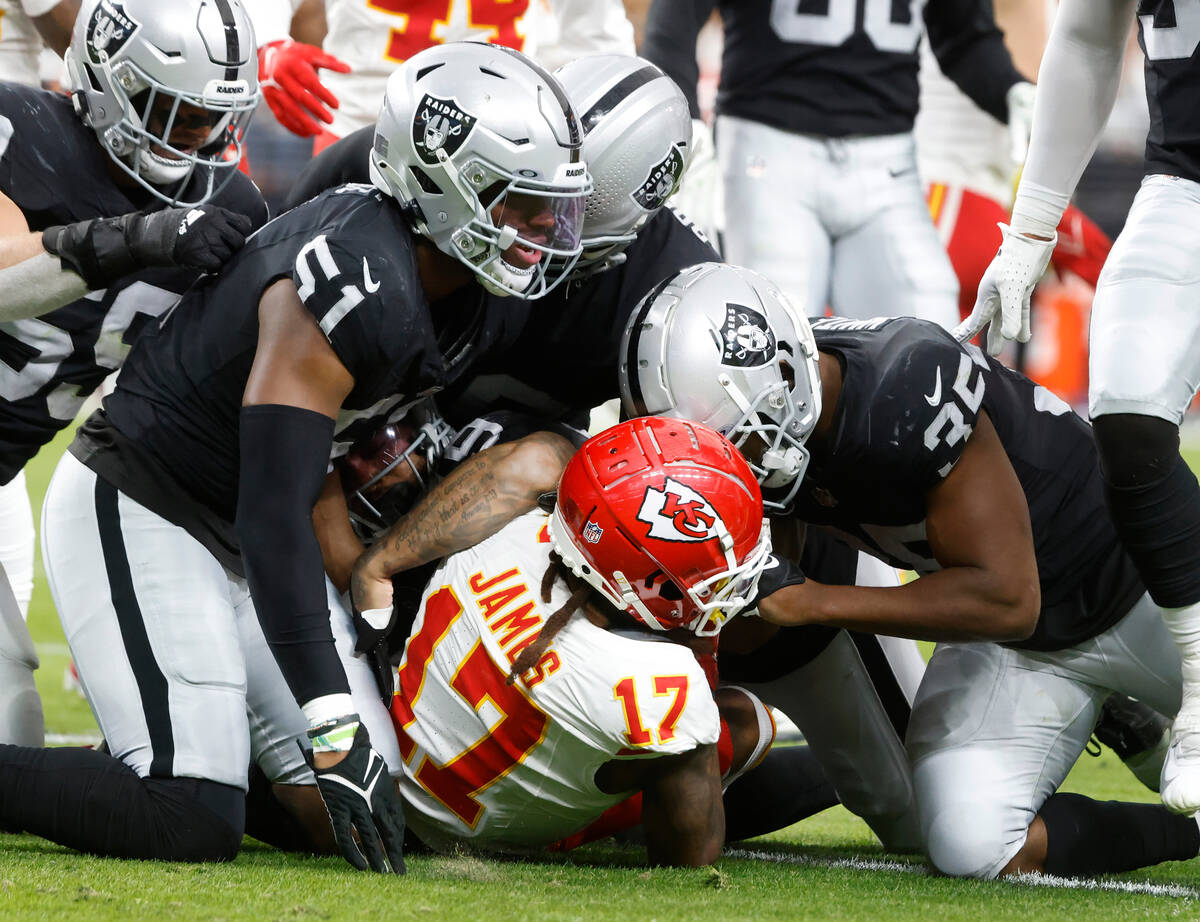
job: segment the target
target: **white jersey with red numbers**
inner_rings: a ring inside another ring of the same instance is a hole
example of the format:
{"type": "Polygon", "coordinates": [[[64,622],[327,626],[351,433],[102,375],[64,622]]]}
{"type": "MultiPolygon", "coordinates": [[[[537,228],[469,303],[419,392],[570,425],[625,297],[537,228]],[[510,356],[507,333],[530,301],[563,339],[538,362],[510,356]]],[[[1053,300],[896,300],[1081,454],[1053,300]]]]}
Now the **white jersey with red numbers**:
{"type": "Polygon", "coordinates": [[[551,558],[546,513],[534,512],[519,518],[479,546],[452,556],[432,576],[405,651],[391,711],[405,765],[399,780],[410,827],[435,848],[464,841],[489,850],[524,850],[544,847],[581,829],[630,793],[604,794],[593,782],[598,767],[612,760],[682,752],[719,740],[719,715],[702,670],[688,649],[644,633],[621,633],[597,627],[580,612],[573,615],[532,670],[511,686],[505,683],[512,661],[537,635],[544,621],[567,601],[568,592],[559,580],[549,604],[541,602],[540,585],[551,558]]]}
{"type": "Polygon", "coordinates": [[[620,0],[325,0],[328,30],[322,49],[349,64],[352,70],[346,74],[323,70],[322,80],[341,102],[328,131],[339,137],[375,121],[389,75],[401,62],[431,45],[462,40],[488,41],[521,50],[551,69],[580,55],[612,52],[634,54],[633,31],[620,0]]]}
{"type": "Polygon", "coordinates": [[[60,0],[0,0],[0,80],[34,86],[40,85],[39,68],[39,57],[44,44],[30,17],[43,15],[55,7],[60,0]]]}
{"type": "Polygon", "coordinates": [[[977,106],[942,73],[926,39],[921,39],[920,106],[914,127],[919,174],[923,182],[960,186],[994,200],[1006,209],[1011,205],[1016,166],[1011,160],[1008,127],[977,106]]]}

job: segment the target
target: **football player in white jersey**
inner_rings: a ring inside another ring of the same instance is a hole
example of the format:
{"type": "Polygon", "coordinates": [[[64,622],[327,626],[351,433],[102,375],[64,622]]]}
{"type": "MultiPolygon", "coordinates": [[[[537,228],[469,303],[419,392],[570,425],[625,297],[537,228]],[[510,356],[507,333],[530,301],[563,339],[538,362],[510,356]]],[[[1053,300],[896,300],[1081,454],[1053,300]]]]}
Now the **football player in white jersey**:
{"type": "Polygon", "coordinates": [[[40,60],[42,51],[48,47],[61,57],[70,42],[72,28],[80,6],[79,0],[0,0],[0,80],[34,86],[40,86],[40,60]]]}
{"type": "Polygon", "coordinates": [[[309,0],[249,0],[260,39],[260,76],[266,101],[282,125],[302,137],[315,136],[314,154],[355,130],[374,122],[389,73],[415,53],[432,45],[465,40],[487,41],[513,47],[552,69],[587,53],[633,53],[633,29],[619,0],[523,0],[487,5],[460,0],[392,0],[386,3],[363,0],[323,0],[327,29],[320,47],[289,37],[292,15],[309,0]]]}
{"type": "MultiPolygon", "coordinates": [[[[707,646],[726,621],[750,603],[771,547],[755,476],[728,440],[700,424],[645,418],[620,424],[586,442],[564,470],[553,512],[529,512],[478,546],[450,557],[431,578],[401,664],[392,714],[404,762],[400,782],[410,825],[434,847],[465,841],[486,849],[536,850],[573,835],[639,791],[649,859],[654,864],[703,865],[718,857],[724,832],[718,747],[722,723],[705,674],[690,645],[707,646]]],[[[773,737],[766,709],[750,698],[760,718],[754,751],[739,760],[752,763],[773,737]]]]}
{"type": "Polygon", "coordinates": [[[1135,16],[1145,64],[1150,121],[1143,182],[1099,280],[1091,318],[1089,407],[1105,482],[1106,497],[1121,538],[1179,647],[1183,665],[1183,693],[1161,779],[1162,802],[1175,811],[1190,813],[1200,808],[1200,485],[1180,455],[1178,428],[1200,382],[1200,315],[1196,310],[1200,281],[1195,269],[1200,247],[1200,116],[1191,101],[1200,82],[1200,4],[1195,3],[1063,0],[1042,63],[1030,153],[1000,250],[982,279],[975,309],[956,334],[963,340],[989,326],[989,348],[998,349],[1005,340],[1029,340],[1029,297],[1056,244],[1056,227],[1116,99],[1126,39],[1135,16]]]}

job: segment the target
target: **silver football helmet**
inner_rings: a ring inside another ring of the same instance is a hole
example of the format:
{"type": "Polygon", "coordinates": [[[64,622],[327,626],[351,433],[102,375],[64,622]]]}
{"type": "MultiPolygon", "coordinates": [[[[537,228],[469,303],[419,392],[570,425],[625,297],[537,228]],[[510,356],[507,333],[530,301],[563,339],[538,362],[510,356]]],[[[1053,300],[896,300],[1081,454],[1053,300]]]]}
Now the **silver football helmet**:
{"type": "Polygon", "coordinates": [[[83,0],[65,58],[75,107],[84,124],[95,131],[102,146],[121,169],[158,198],[173,205],[195,205],[210,199],[234,175],[241,157],[243,135],[259,99],[257,53],[253,26],[239,0],[83,0]],[[186,200],[179,197],[197,173],[203,180],[186,200]]]}
{"type": "Polygon", "coordinates": [[[582,132],[575,112],[557,79],[522,54],[502,46],[459,41],[431,47],[411,57],[390,76],[377,124],[369,171],[376,186],[410,208],[415,230],[433,242],[440,250],[469,266],[492,293],[532,299],[545,295],[570,269],[579,255],[585,196],[591,191],[591,179],[582,156],[582,132]]]}
{"type": "Polygon", "coordinates": [[[692,126],[687,99],[675,83],[650,61],[631,55],[606,54],[581,57],[555,71],[579,115],[584,133],[583,154],[595,187],[586,202],[583,233],[583,253],[575,270],[576,275],[594,272],[621,262],[623,250],[633,242],[638,231],[676,189],[690,158],[692,126]]]}
{"type": "Polygon", "coordinates": [[[683,270],[648,293],[630,316],[622,340],[619,380],[625,412],[630,416],[663,415],[703,422],[727,436],[742,451],[761,484],[773,492],[764,496],[764,507],[775,510],[787,508],[799,487],[810,456],[805,444],[821,413],[821,394],[816,343],[809,323],[788,301],[780,288],[748,269],[717,263],[703,263],[683,270]]]}

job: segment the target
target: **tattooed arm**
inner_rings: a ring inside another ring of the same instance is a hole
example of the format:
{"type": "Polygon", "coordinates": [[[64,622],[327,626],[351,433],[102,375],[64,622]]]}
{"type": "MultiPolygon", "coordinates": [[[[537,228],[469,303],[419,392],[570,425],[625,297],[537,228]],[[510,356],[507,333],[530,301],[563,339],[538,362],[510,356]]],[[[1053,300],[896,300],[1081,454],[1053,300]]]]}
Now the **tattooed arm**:
{"type": "Polygon", "coordinates": [[[511,520],[533,509],[540,495],[555,489],[562,471],[575,449],[567,439],[549,432],[538,432],[512,442],[496,445],[462,462],[405,516],[384,534],[359,558],[351,578],[352,597],[358,611],[392,607],[392,574],[422,565],[474,545],[496,533],[511,520]]]}

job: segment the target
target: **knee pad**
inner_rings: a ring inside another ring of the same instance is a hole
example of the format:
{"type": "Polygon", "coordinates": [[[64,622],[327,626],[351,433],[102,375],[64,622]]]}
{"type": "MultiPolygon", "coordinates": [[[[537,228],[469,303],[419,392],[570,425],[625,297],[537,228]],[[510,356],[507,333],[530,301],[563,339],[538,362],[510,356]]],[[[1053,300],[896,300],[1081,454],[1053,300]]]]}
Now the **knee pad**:
{"type": "Polygon", "coordinates": [[[941,872],[949,876],[982,879],[994,879],[1016,851],[1006,840],[999,827],[987,821],[985,817],[973,816],[969,810],[943,809],[927,825],[925,835],[926,850],[932,863],[941,872]]]}
{"type": "Polygon", "coordinates": [[[1099,451],[1101,470],[1106,483],[1113,488],[1124,489],[1146,486],[1163,480],[1169,473],[1179,455],[1179,431],[1175,423],[1156,417],[1131,414],[1113,414],[1096,417],[1093,421],[1093,431],[1099,451]]]}

